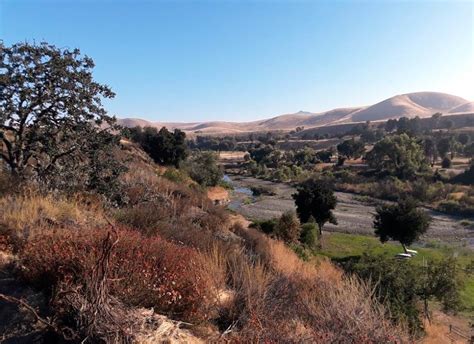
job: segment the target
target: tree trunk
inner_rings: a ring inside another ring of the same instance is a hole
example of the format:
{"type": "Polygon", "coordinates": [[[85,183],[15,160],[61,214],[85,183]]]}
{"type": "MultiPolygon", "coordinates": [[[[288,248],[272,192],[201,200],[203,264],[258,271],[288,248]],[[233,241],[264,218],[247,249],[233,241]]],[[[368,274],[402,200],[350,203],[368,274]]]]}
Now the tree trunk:
{"type": "Polygon", "coordinates": [[[322,249],[322,229],[323,223],[317,223],[318,227],[319,234],[318,243],[318,248],[321,249],[322,249]]]}
{"type": "Polygon", "coordinates": [[[402,243],[402,247],[403,247],[405,253],[408,254],[407,248],[405,244],[402,243]]]}

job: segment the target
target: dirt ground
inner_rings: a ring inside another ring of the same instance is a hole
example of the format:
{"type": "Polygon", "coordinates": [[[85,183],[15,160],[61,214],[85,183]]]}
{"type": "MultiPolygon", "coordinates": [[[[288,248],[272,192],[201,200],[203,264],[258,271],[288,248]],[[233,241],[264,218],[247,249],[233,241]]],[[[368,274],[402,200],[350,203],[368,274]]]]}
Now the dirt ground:
{"type": "Polygon", "coordinates": [[[451,316],[439,311],[434,311],[432,315],[432,319],[431,323],[426,320],[424,322],[426,336],[422,339],[421,343],[426,344],[446,344],[444,343],[461,344],[468,343],[468,338],[470,334],[470,325],[467,320],[460,317],[451,316]],[[451,330],[449,325],[453,326],[451,330]]]}
{"type": "MultiPolygon", "coordinates": [[[[230,208],[249,219],[266,219],[278,217],[287,210],[295,210],[295,206],[291,195],[296,191],[294,187],[281,183],[275,183],[250,177],[232,176],[232,182],[240,192],[231,192],[230,208]],[[253,197],[241,192],[243,188],[249,188],[253,185],[264,185],[272,188],[275,192],[276,196],[265,196],[253,197]]],[[[373,216],[376,207],[370,202],[362,201],[356,194],[341,192],[336,192],[338,204],[334,212],[338,221],[338,225],[326,224],[325,231],[373,235],[373,216]]],[[[444,242],[466,245],[474,248],[474,231],[460,225],[461,218],[440,213],[426,208],[426,210],[433,217],[428,231],[425,236],[426,240],[438,239],[444,242]]]]}

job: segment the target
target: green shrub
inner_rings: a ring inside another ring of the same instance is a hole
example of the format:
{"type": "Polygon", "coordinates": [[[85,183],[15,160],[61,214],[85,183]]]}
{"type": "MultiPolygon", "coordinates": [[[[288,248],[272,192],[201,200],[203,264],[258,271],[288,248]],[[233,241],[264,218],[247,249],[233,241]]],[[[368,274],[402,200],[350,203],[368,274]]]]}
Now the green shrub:
{"type": "Polygon", "coordinates": [[[318,234],[319,232],[317,224],[313,222],[313,223],[309,222],[302,225],[301,227],[300,242],[309,248],[315,248],[317,244],[318,240],[318,234]]]}
{"type": "Polygon", "coordinates": [[[442,168],[450,168],[452,164],[451,159],[448,157],[444,157],[441,164],[442,168]]]}
{"type": "Polygon", "coordinates": [[[266,195],[271,196],[276,195],[275,189],[274,188],[270,186],[261,185],[251,186],[251,190],[254,196],[266,195]]]}
{"type": "Polygon", "coordinates": [[[186,161],[183,166],[191,178],[201,185],[204,186],[215,186],[222,180],[223,176],[223,171],[221,167],[217,163],[217,155],[212,152],[196,152],[186,161]]]}
{"type": "Polygon", "coordinates": [[[182,183],[187,181],[188,177],[186,173],[182,170],[171,167],[170,167],[166,169],[166,171],[161,175],[165,178],[176,183],[182,183]]]}
{"type": "Polygon", "coordinates": [[[233,190],[234,188],[234,186],[229,182],[224,180],[220,180],[218,183],[218,186],[220,186],[228,190],[233,190]]]}
{"type": "Polygon", "coordinates": [[[460,224],[464,227],[470,228],[474,228],[474,223],[473,221],[466,219],[464,219],[460,221],[460,224]]]}
{"type": "Polygon", "coordinates": [[[288,243],[293,243],[297,242],[300,237],[300,223],[297,216],[294,212],[289,211],[282,214],[276,225],[275,229],[275,233],[279,238],[288,243]]]}
{"type": "Polygon", "coordinates": [[[439,211],[454,215],[463,216],[473,216],[474,214],[474,207],[458,202],[460,201],[458,201],[450,200],[441,202],[438,206],[439,211]]]}
{"type": "Polygon", "coordinates": [[[457,278],[456,260],[448,259],[430,262],[426,268],[411,261],[400,261],[386,255],[369,255],[365,254],[359,259],[351,259],[343,263],[344,269],[348,272],[356,274],[373,285],[376,297],[387,306],[393,319],[397,322],[401,321],[406,323],[413,334],[419,334],[422,330],[422,323],[420,317],[420,301],[434,299],[440,302],[446,310],[455,310],[459,308],[459,282],[457,278]]]}
{"type": "Polygon", "coordinates": [[[250,226],[250,227],[255,228],[261,231],[266,234],[274,234],[277,223],[277,219],[270,219],[268,220],[255,220],[250,226]]]}
{"type": "MultiPolygon", "coordinates": [[[[470,167],[467,169],[462,173],[452,178],[452,182],[457,183],[469,185],[473,185],[474,183],[474,163],[472,160],[470,167]]],[[[474,142],[473,145],[474,147],[474,142]]]]}

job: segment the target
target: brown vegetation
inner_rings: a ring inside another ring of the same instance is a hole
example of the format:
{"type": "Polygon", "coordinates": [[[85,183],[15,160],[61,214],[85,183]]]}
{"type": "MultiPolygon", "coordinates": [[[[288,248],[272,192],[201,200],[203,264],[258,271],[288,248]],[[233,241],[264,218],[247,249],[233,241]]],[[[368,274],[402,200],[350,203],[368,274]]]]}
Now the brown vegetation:
{"type": "Polygon", "coordinates": [[[129,172],[122,177],[123,194],[128,198],[127,204],[119,209],[103,209],[100,199],[85,195],[64,197],[34,193],[2,196],[1,205],[2,250],[14,244],[19,260],[13,275],[44,292],[55,321],[49,329],[61,337],[117,342],[144,341],[151,338],[165,340],[176,337],[178,341],[198,342],[197,335],[208,341],[263,342],[393,342],[406,337],[402,329],[386,320],[384,308],[374,300],[364,283],[346,276],[326,260],[304,262],[282,242],[270,238],[255,229],[247,228],[245,221],[232,220],[224,209],[214,206],[201,189],[170,181],[150,162],[137,159],[129,163],[129,172]],[[186,321],[194,335],[179,328],[186,321]],[[113,227],[106,224],[108,217],[112,218],[113,227]],[[156,314],[141,310],[152,307],[156,314]]]}

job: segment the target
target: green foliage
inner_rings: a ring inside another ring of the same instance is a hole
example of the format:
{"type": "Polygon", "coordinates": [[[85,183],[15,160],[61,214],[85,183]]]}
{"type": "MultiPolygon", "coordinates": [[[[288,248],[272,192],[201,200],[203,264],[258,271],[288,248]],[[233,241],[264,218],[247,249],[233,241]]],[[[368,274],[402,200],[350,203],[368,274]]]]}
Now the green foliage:
{"type": "Polygon", "coordinates": [[[143,150],[157,163],[165,165],[172,165],[176,167],[185,159],[187,155],[186,136],[184,132],[176,128],[174,132],[170,132],[164,127],[158,131],[156,127],[135,127],[127,129],[127,135],[135,142],[139,143],[143,150]]]}
{"type": "Polygon", "coordinates": [[[266,234],[273,234],[277,225],[277,219],[270,219],[268,220],[257,220],[253,221],[250,227],[256,228],[266,234]]]}
{"type": "Polygon", "coordinates": [[[426,137],[423,141],[423,149],[425,154],[427,158],[429,158],[431,165],[435,165],[434,164],[438,156],[438,151],[436,147],[436,144],[433,138],[429,137],[426,137]]]}
{"type": "Polygon", "coordinates": [[[471,163],[470,167],[467,169],[462,173],[456,176],[451,179],[452,182],[455,183],[470,185],[474,185],[474,163],[471,163]]]}
{"type": "Polygon", "coordinates": [[[318,234],[319,230],[317,224],[314,222],[310,222],[303,224],[301,227],[300,242],[309,248],[314,248],[317,246],[318,238],[318,234]]]}
{"type": "Polygon", "coordinates": [[[250,188],[254,196],[258,196],[265,195],[272,196],[276,195],[275,189],[273,187],[264,185],[255,185],[250,188]]]}
{"type": "Polygon", "coordinates": [[[330,150],[324,150],[322,151],[318,151],[316,154],[316,159],[324,163],[328,163],[331,162],[331,158],[333,154],[334,153],[330,150]]]}
{"type": "Polygon", "coordinates": [[[416,117],[410,119],[406,117],[402,117],[398,119],[397,126],[396,124],[398,134],[406,134],[410,136],[414,136],[418,134],[420,132],[421,126],[420,119],[417,115],[416,117]]]}
{"type": "Polygon", "coordinates": [[[384,171],[402,178],[408,178],[413,177],[415,173],[423,171],[427,169],[426,161],[421,147],[415,139],[410,137],[406,134],[401,134],[387,137],[376,143],[371,151],[366,154],[366,159],[369,166],[378,170],[379,171],[384,171]]]}
{"type": "Polygon", "coordinates": [[[306,147],[303,149],[297,150],[294,155],[293,161],[299,166],[304,165],[315,162],[316,154],[316,153],[313,148],[306,147]]]}
{"type": "Polygon", "coordinates": [[[471,204],[467,204],[463,202],[460,202],[462,199],[460,201],[452,200],[448,200],[440,202],[438,206],[438,210],[445,213],[454,215],[459,216],[474,216],[474,206],[471,204]]]}
{"type": "Polygon", "coordinates": [[[176,183],[182,183],[186,181],[188,177],[186,173],[181,169],[177,169],[172,167],[168,167],[165,171],[162,176],[167,179],[176,183]]]}
{"type": "Polygon", "coordinates": [[[419,304],[425,301],[425,311],[428,311],[428,301],[434,299],[441,302],[446,310],[455,310],[459,308],[459,281],[457,277],[457,270],[456,261],[452,259],[435,260],[425,266],[421,266],[410,261],[400,261],[386,255],[370,255],[364,254],[360,259],[350,260],[344,264],[345,270],[354,273],[373,284],[376,294],[380,301],[386,304],[394,320],[406,322],[413,334],[421,333],[422,325],[420,318],[419,304]]]}
{"type": "Polygon", "coordinates": [[[442,168],[450,168],[452,164],[451,161],[452,160],[448,157],[444,157],[441,163],[442,168]]]}
{"type": "Polygon", "coordinates": [[[274,151],[273,147],[268,145],[266,145],[259,148],[254,149],[249,152],[251,159],[256,161],[258,164],[262,163],[267,164],[272,162],[272,158],[270,157],[271,155],[274,151]]]}
{"type": "Polygon", "coordinates": [[[290,211],[289,211],[282,214],[276,225],[275,229],[275,233],[277,237],[288,243],[296,243],[300,237],[300,223],[295,213],[290,211]]]}
{"type": "Polygon", "coordinates": [[[474,142],[470,142],[472,143],[466,145],[464,148],[464,154],[469,157],[473,158],[474,156],[474,142]]]}
{"type": "Polygon", "coordinates": [[[221,167],[217,164],[217,155],[212,152],[196,152],[188,159],[184,165],[184,168],[187,172],[191,178],[203,186],[215,186],[222,180],[223,176],[223,171],[221,167]]]}
{"type": "Polygon", "coordinates": [[[464,133],[462,133],[458,135],[457,140],[457,141],[463,145],[465,145],[469,142],[470,138],[468,134],[464,133]]]}
{"type": "Polygon", "coordinates": [[[321,232],[323,226],[328,221],[334,224],[337,224],[336,218],[332,212],[337,203],[337,199],[333,191],[332,185],[328,182],[324,180],[316,179],[311,178],[297,186],[297,192],[293,196],[297,208],[297,212],[301,222],[306,223],[312,215],[319,227],[319,231],[321,232]]]}
{"type": "Polygon", "coordinates": [[[399,241],[404,247],[411,244],[418,239],[420,235],[424,234],[428,229],[430,218],[423,210],[417,208],[416,202],[410,199],[404,199],[395,204],[384,204],[376,208],[376,212],[374,219],[375,234],[380,238],[381,242],[385,242],[391,239],[399,241]]]}
{"type": "Polygon", "coordinates": [[[365,150],[364,143],[361,141],[356,141],[353,139],[349,140],[347,140],[338,145],[337,146],[337,150],[340,156],[344,157],[345,158],[358,158],[364,154],[365,150]]]}
{"type": "Polygon", "coordinates": [[[452,139],[449,137],[443,137],[445,138],[441,138],[437,143],[437,149],[440,156],[444,158],[449,151],[451,150],[452,144],[452,139]]]}
{"type": "Polygon", "coordinates": [[[0,156],[7,165],[10,173],[24,180],[34,180],[40,182],[43,187],[64,190],[92,190],[110,196],[118,184],[117,178],[125,168],[115,160],[113,154],[114,148],[118,147],[118,138],[109,131],[114,125],[115,119],[108,116],[100,100],[104,98],[113,98],[114,94],[108,86],[93,81],[92,71],[94,64],[91,58],[81,56],[79,49],[60,49],[46,43],[37,45],[25,43],[15,44],[9,48],[0,42],[0,64],[3,69],[0,79],[0,135],[1,143],[0,156]]]}
{"type": "Polygon", "coordinates": [[[221,179],[218,183],[218,186],[220,186],[228,190],[233,190],[234,188],[234,186],[229,182],[221,179]]]}

